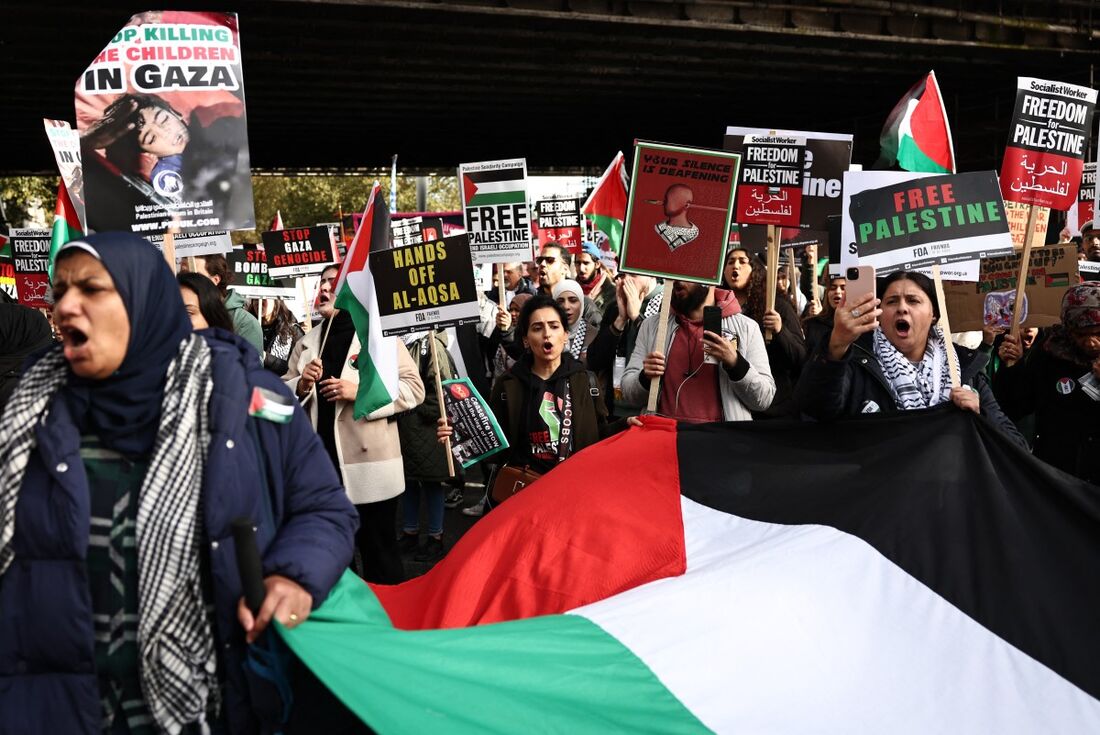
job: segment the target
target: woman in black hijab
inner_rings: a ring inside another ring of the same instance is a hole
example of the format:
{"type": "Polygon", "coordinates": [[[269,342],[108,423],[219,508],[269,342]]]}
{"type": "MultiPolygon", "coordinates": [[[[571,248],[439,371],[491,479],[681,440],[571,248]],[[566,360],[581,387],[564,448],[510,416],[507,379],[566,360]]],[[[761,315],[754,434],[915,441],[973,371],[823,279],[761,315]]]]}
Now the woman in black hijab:
{"type": "Polygon", "coordinates": [[[12,303],[0,303],[0,415],[16,384],[22,364],[31,354],[53,343],[52,331],[46,317],[35,309],[12,303]]]}
{"type": "Polygon", "coordinates": [[[0,721],[17,730],[50,732],[143,731],[191,732],[223,725],[231,732],[257,732],[242,669],[245,649],[274,618],[293,628],[324,598],[351,558],[355,514],[302,412],[263,411],[266,404],[294,405],[281,383],[261,369],[250,346],[216,330],[194,334],[170,269],[150,243],[128,233],[105,233],[67,244],[58,254],[54,270],[55,320],[63,342],[29,365],[12,394],[0,430],[0,604],[0,669],[8,673],[0,698],[0,721]],[[256,618],[243,604],[230,527],[237,517],[253,523],[261,550],[266,596],[256,618]]]}

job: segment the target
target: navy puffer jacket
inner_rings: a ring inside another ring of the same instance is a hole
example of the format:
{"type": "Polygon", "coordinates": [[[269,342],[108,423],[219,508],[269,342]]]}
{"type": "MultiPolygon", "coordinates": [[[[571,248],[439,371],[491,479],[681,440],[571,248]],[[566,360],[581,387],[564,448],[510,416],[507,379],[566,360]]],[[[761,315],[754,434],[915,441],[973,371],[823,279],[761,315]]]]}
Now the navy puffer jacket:
{"type": "MultiPolygon", "coordinates": [[[[249,402],[254,386],[290,397],[281,379],[261,367],[253,349],[237,337],[216,329],[203,332],[212,350],[213,388],[209,408],[211,439],[202,499],[206,545],[216,611],[215,640],[227,685],[224,706],[230,732],[255,732],[241,668],[246,649],[243,631],[235,615],[241,591],[230,524],[237,517],[253,518],[266,575],[279,574],[299,582],[312,596],[316,608],[351,561],[357,516],[321,443],[295,400],[293,419],[286,425],[249,417],[249,402]],[[265,521],[260,462],[248,423],[253,425],[263,449],[274,521],[265,521]]],[[[95,667],[92,610],[85,560],[89,539],[89,497],[79,449],[80,436],[63,401],[52,401],[47,419],[36,427],[37,448],[31,455],[16,508],[14,560],[0,582],[0,734],[100,732],[101,710],[95,667]]]]}

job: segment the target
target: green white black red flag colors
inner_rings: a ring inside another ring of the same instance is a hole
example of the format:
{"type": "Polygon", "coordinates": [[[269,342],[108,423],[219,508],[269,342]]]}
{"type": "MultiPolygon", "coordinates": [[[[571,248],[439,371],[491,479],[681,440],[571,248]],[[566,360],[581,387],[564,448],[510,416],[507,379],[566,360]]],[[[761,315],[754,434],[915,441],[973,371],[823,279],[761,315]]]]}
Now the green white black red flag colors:
{"type": "Polygon", "coordinates": [[[623,153],[619,151],[607,169],[603,173],[592,192],[582,206],[580,211],[592,221],[594,229],[605,234],[609,247],[616,255],[620,253],[627,207],[627,193],[629,187],[623,153]]]}
{"type": "Polygon", "coordinates": [[[923,177],[917,180],[906,181],[851,194],[848,215],[854,236],[859,265],[873,265],[878,275],[934,264],[947,264],[1012,252],[1012,242],[995,172],[972,172],[961,174],[923,177]]]}
{"type": "Polygon", "coordinates": [[[1022,77],[1018,81],[1018,91],[1000,178],[1003,200],[1067,211],[1076,200],[1084,159],[1087,154],[1091,122],[1097,99],[1097,90],[1065,83],[1022,77]]]}
{"type": "Polygon", "coordinates": [[[432,241],[393,247],[370,259],[371,274],[377,293],[382,295],[378,302],[379,322],[384,336],[401,335],[426,329],[439,329],[477,322],[480,314],[479,295],[475,284],[467,236],[460,234],[432,241]]]}
{"type": "Polygon", "coordinates": [[[797,228],[801,222],[801,206],[806,153],[806,138],[786,136],[753,136],[745,137],[741,167],[741,179],[737,189],[736,221],[740,224],[773,225],[797,228]]]}
{"type": "Polygon", "coordinates": [[[165,10],[135,14],[81,74],[76,83],[76,122],[80,134],[88,227],[96,231],[121,230],[148,233],[251,229],[255,227],[237,14],[165,10]]]}
{"type": "Polygon", "coordinates": [[[620,266],[626,272],[712,284],[720,283],[728,235],[733,218],[734,200],[739,171],[740,154],[641,141],[636,141],[620,266]]]}
{"type": "Polygon", "coordinates": [[[531,260],[531,233],[527,203],[525,158],[461,164],[458,171],[467,234],[469,238],[470,250],[474,264],[525,261],[531,260]]]}
{"type": "Polygon", "coordinates": [[[80,137],[67,121],[43,118],[43,122],[46,134],[52,148],[59,171],[70,198],[76,218],[74,223],[82,233],[87,231],[84,196],[83,174],[81,160],[80,137]]]}
{"type": "Polygon", "coordinates": [[[334,290],[336,294],[335,307],[350,313],[362,350],[355,359],[355,366],[359,373],[359,384],[355,401],[354,416],[357,420],[363,419],[376,410],[393,402],[398,394],[397,338],[383,336],[380,320],[379,297],[369,265],[371,253],[382,256],[390,244],[389,215],[385,203],[379,195],[380,187],[377,181],[373,186],[361,223],[342,263],[334,290]]]}
{"type": "Polygon", "coordinates": [[[282,634],[296,653],[354,713],[377,732],[508,732],[1015,733],[1100,731],[1100,631],[1095,624],[1100,588],[1093,580],[1100,561],[1100,502],[1096,488],[1040,463],[976,415],[948,408],[877,415],[832,424],[785,422],[688,426],[658,418],[577,454],[489,514],[428,574],[399,586],[368,586],[349,573],[305,623],[282,634]]]}
{"type": "Polygon", "coordinates": [[[49,270],[52,278],[53,265],[57,255],[63,245],[73,240],[83,236],[84,232],[81,228],[80,221],[75,207],[69,195],[64,179],[59,181],[58,192],[51,232],[51,246],[49,258],[49,270]]]}
{"type": "Polygon", "coordinates": [[[895,165],[905,171],[935,173],[954,173],[956,169],[951,132],[941,94],[934,71],[931,71],[907,92],[889,114],[880,136],[881,154],[875,168],[888,168],[895,165]]]}

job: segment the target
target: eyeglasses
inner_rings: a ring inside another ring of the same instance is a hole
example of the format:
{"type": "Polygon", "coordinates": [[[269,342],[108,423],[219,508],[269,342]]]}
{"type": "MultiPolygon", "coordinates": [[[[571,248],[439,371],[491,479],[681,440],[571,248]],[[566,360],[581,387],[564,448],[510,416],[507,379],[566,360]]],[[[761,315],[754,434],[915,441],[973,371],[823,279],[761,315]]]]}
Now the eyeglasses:
{"type": "Polygon", "coordinates": [[[557,258],[553,256],[540,256],[535,259],[536,264],[542,265],[543,264],[551,264],[555,262],[557,258]]]}

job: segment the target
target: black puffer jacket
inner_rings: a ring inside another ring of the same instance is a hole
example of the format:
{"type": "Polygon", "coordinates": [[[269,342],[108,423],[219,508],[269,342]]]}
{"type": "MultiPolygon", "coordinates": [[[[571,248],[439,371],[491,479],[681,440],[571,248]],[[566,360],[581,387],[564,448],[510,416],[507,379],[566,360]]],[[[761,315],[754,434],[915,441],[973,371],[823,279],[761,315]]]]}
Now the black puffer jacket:
{"type": "MultiPolygon", "coordinates": [[[[814,419],[825,420],[854,416],[865,413],[898,411],[889,384],[873,351],[873,333],[865,333],[853,344],[844,359],[836,362],[827,358],[828,340],[818,345],[810,359],[803,367],[801,376],[795,391],[795,399],[802,413],[814,419]]],[[[980,413],[1013,441],[1026,448],[1027,444],[1013,423],[1000,408],[983,372],[988,357],[985,353],[955,346],[959,361],[961,382],[975,389],[979,395],[980,413]]]]}

